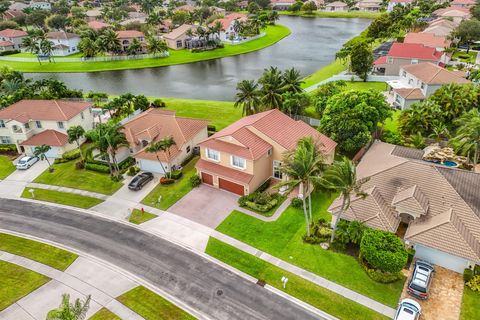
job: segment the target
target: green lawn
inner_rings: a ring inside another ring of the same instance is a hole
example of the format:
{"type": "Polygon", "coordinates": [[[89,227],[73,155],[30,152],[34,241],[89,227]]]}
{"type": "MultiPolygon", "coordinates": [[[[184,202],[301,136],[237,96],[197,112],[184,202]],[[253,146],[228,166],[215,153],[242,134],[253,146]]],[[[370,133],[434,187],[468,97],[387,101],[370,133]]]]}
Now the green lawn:
{"type": "Polygon", "coordinates": [[[21,196],[24,198],[33,199],[60,204],[67,205],[84,209],[92,207],[103,202],[103,200],[91,197],[64,192],[43,189],[33,188],[25,188],[21,196]],[[34,199],[32,196],[30,189],[34,189],[34,199]]]}
{"type": "Polygon", "coordinates": [[[158,184],[142,201],[143,204],[150,206],[155,207],[162,210],[166,210],[189,192],[192,188],[190,182],[190,177],[196,174],[195,164],[198,160],[198,156],[189,162],[183,169],[183,175],[180,179],[175,181],[175,183],[168,185],[164,185],[158,184]],[[158,201],[159,197],[162,198],[159,204],[158,201]]]}
{"type": "Polygon", "coordinates": [[[0,311],[1,311],[36,289],[48,282],[50,279],[45,276],[22,267],[5,261],[0,261],[0,277],[1,281],[0,290],[0,311]]]}
{"type": "Polygon", "coordinates": [[[353,82],[349,81],[348,80],[346,89],[349,90],[362,90],[375,89],[381,91],[386,91],[386,83],[384,82],[363,82],[357,81],[353,82]]]}
{"type": "Polygon", "coordinates": [[[256,278],[264,281],[268,284],[289,294],[340,319],[389,319],[372,310],[302,278],[229,245],[211,237],[206,248],[206,253],[256,278]],[[289,280],[284,290],[281,278],[285,275],[289,280]]]}
{"type": "Polygon", "coordinates": [[[86,170],[77,170],[75,167],[75,161],[71,161],[65,163],[57,164],[53,164],[54,172],[50,173],[48,169],[46,170],[33,181],[36,183],[40,183],[67,187],[95,192],[110,195],[122,187],[122,182],[116,182],[112,181],[109,175],[97,172],[86,170]]]}
{"type": "MultiPolygon", "coordinates": [[[[217,230],[252,246],[328,279],[392,307],[396,306],[401,293],[404,281],[400,281],[390,284],[381,284],[370,279],[354,257],[323,249],[317,245],[304,244],[302,238],[305,233],[305,228],[303,211],[290,206],[275,222],[265,222],[250,216],[235,211],[217,227],[217,230]]],[[[312,206],[315,219],[323,218],[330,221],[331,216],[326,210],[335,197],[316,192],[312,198],[312,206]]]]}
{"type": "Polygon", "coordinates": [[[144,211],[142,215],[142,211],[138,209],[134,209],[131,214],[129,218],[129,222],[136,224],[140,224],[144,222],[148,221],[157,217],[157,215],[144,211]]]}
{"type": "Polygon", "coordinates": [[[78,256],[75,254],[53,246],[39,242],[11,235],[3,233],[0,233],[0,250],[4,251],[27,258],[52,267],[62,271],[72,264],[78,256]]]}
{"type": "MultiPolygon", "coordinates": [[[[29,52],[20,52],[22,53],[18,53],[10,55],[9,56],[9,57],[28,58],[37,58],[36,56],[29,52]]],[[[67,58],[79,58],[83,57],[83,54],[79,52],[66,56],[53,56],[52,58],[55,60],[59,60],[67,58]]]]}
{"type": "Polygon", "coordinates": [[[382,14],[378,12],[362,12],[358,11],[344,12],[338,12],[316,11],[309,14],[303,11],[298,12],[280,11],[279,10],[279,14],[283,15],[298,16],[307,17],[338,18],[356,18],[375,19],[382,14]]]}
{"type": "Polygon", "coordinates": [[[457,60],[462,62],[474,64],[476,61],[476,59],[478,52],[474,51],[470,51],[467,55],[467,52],[465,51],[457,51],[453,54],[452,58],[453,60],[457,60]],[[468,56],[469,57],[464,57],[464,56],[468,56]]]}
{"type": "Polygon", "coordinates": [[[464,291],[462,303],[461,313],[460,320],[480,320],[480,293],[476,292],[465,286],[464,291]]]}
{"type": "Polygon", "coordinates": [[[274,44],[290,34],[290,30],[286,26],[276,25],[274,26],[267,26],[265,30],[266,34],[265,36],[240,45],[230,45],[226,44],[224,48],[198,53],[192,53],[186,50],[170,50],[170,56],[167,58],[159,58],[139,60],[98,62],[62,62],[57,59],[55,63],[41,63],[35,62],[0,61],[0,66],[8,66],[18,71],[27,72],[87,72],[113,70],[156,67],[188,63],[219,58],[247,53],[248,52],[256,51],[274,44]]]}
{"type": "Polygon", "coordinates": [[[398,123],[398,119],[401,113],[401,111],[399,110],[395,110],[393,113],[391,118],[389,118],[385,121],[384,128],[386,130],[388,130],[397,133],[399,132],[398,123]]]}
{"type": "Polygon", "coordinates": [[[117,298],[117,300],[125,305],[147,320],[168,320],[172,319],[181,320],[186,320],[195,319],[195,318],[183,310],[143,286],[138,286],[117,298]]]}
{"type": "Polygon", "coordinates": [[[304,78],[304,82],[302,87],[306,88],[316,84],[333,76],[345,70],[348,67],[339,60],[334,60],[332,63],[322,68],[310,75],[304,78]]]}
{"type": "Polygon", "coordinates": [[[9,158],[4,156],[0,156],[0,180],[2,180],[4,179],[16,170],[16,169],[12,162],[9,158]]]}
{"type": "Polygon", "coordinates": [[[102,308],[91,317],[90,316],[89,320],[120,320],[122,319],[107,309],[106,308],[102,308]]]}

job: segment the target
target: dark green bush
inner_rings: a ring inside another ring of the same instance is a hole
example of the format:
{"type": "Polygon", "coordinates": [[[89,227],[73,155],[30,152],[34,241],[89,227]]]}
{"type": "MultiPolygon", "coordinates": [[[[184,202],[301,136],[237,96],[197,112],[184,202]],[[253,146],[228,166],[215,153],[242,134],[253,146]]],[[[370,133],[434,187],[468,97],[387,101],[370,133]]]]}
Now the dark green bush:
{"type": "Polygon", "coordinates": [[[278,193],[273,195],[266,192],[255,192],[248,195],[243,196],[238,199],[239,206],[249,208],[255,211],[262,212],[267,212],[271,209],[277,205],[281,197],[278,193]]]}
{"type": "Polygon", "coordinates": [[[271,181],[269,178],[268,180],[266,180],[263,184],[259,186],[255,192],[260,192],[260,193],[265,191],[269,188],[271,181]]]}
{"type": "Polygon", "coordinates": [[[80,158],[80,149],[75,149],[64,153],[61,158],[68,161],[73,160],[80,158]]]}
{"type": "Polygon", "coordinates": [[[197,175],[193,175],[195,176],[190,177],[190,183],[193,189],[194,188],[200,186],[201,182],[202,184],[201,178],[197,175]]]}
{"type": "Polygon", "coordinates": [[[127,175],[132,176],[136,175],[140,170],[141,169],[135,166],[130,166],[132,167],[129,167],[127,171],[127,175]]]}
{"type": "Polygon", "coordinates": [[[304,242],[312,244],[318,244],[320,243],[329,241],[330,238],[332,233],[332,229],[331,229],[329,224],[323,219],[321,219],[311,225],[310,230],[311,233],[310,236],[306,236],[306,234],[303,238],[304,242]]]}
{"type": "Polygon", "coordinates": [[[174,171],[173,171],[169,173],[169,177],[175,180],[177,180],[181,178],[183,174],[181,170],[176,170],[174,171]]]}
{"type": "Polygon", "coordinates": [[[404,139],[400,134],[389,130],[385,130],[382,135],[380,139],[381,141],[392,144],[399,145],[404,145],[405,143],[404,139]]]}
{"type": "Polygon", "coordinates": [[[0,146],[0,151],[17,151],[17,149],[15,145],[16,144],[3,144],[1,145],[0,146]]]}
{"type": "Polygon", "coordinates": [[[75,163],[75,168],[78,170],[84,169],[85,167],[85,162],[82,160],[75,163]]]}
{"type": "Polygon", "coordinates": [[[216,131],[216,126],[214,125],[209,124],[208,126],[207,124],[207,130],[212,132],[216,132],[217,130],[216,131]]]}
{"type": "Polygon", "coordinates": [[[166,106],[165,102],[163,100],[159,99],[156,99],[151,102],[150,106],[154,108],[165,108],[166,106]]]}
{"type": "Polygon", "coordinates": [[[369,229],[365,231],[360,244],[360,255],[364,258],[371,268],[384,272],[391,273],[399,272],[406,264],[408,259],[408,255],[403,243],[399,237],[392,233],[380,230],[369,229]]]}
{"type": "Polygon", "coordinates": [[[108,166],[102,165],[101,165],[94,163],[87,162],[85,165],[85,169],[98,172],[105,173],[110,173],[110,170],[108,166]]]}
{"type": "Polygon", "coordinates": [[[296,197],[291,200],[291,203],[292,207],[299,209],[303,207],[303,202],[300,198],[296,197]]]}
{"type": "Polygon", "coordinates": [[[378,270],[370,269],[366,266],[367,265],[362,264],[363,267],[369,277],[373,280],[380,283],[390,283],[395,282],[404,278],[404,276],[401,272],[385,273],[378,270]]]}
{"type": "Polygon", "coordinates": [[[0,56],[3,56],[15,54],[22,52],[19,50],[6,50],[8,51],[4,51],[0,52],[0,56]]]}
{"type": "Polygon", "coordinates": [[[411,263],[412,262],[416,252],[415,249],[412,248],[408,248],[407,250],[408,258],[407,263],[411,263]]]}
{"type": "Polygon", "coordinates": [[[111,176],[111,180],[117,182],[119,182],[123,180],[123,176],[120,174],[116,174],[118,175],[111,176]]]}
{"type": "Polygon", "coordinates": [[[187,156],[181,164],[182,167],[184,167],[196,156],[192,153],[188,156],[187,156]]]}
{"type": "Polygon", "coordinates": [[[127,158],[123,160],[119,163],[118,164],[119,169],[122,170],[126,169],[131,166],[135,164],[136,163],[135,159],[131,157],[127,157],[127,158]]]}
{"type": "Polygon", "coordinates": [[[463,279],[465,283],[470,281],[474,276],[474,271],[472,269],[468,268],[467,267],[464,271],[463,275],[463,279]]]}

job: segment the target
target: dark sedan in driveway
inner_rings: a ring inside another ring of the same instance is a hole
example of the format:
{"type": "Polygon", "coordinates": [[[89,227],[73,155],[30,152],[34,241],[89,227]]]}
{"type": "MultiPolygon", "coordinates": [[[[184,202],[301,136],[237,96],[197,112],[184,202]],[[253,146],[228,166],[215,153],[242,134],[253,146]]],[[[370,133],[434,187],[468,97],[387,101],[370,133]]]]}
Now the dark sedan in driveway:
{"type": "Polygon", "coordinates": [[[133,178],[131,182],[129,183],[128,187],[130,190],[137,191],[142,189],[145,184],[146,184],[154,178],[153,174],[150,172],[143,172],[133,178]]]}

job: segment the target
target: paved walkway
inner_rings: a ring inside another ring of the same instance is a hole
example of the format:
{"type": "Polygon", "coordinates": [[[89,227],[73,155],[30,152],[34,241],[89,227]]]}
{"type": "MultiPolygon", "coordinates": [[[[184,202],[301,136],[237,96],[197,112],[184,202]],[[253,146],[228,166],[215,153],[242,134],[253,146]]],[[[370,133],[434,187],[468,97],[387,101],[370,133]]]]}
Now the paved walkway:
{"type": "Polygon", "coordinates": [[[36,183],[29,183],[25,186],[28,188],[35,188],[44,189],[63,192],[71,193],[81,195],[95,198],[103,200],[107,200],[110,196],[94,192],[83,190],[65,187],[52,185],[36,183]]]}
{"type": "Polygon", "coordinates": [[[63,272],[48,266],[23,257],[0,251],[0,259],[26,268],[46,276],[52,280],[29,294],[7,308],[0,312],[0,319],[7,320],[44,320],[49,311],[59,306],[62,294],[69,293],[72,301],[77,298],[85,299],[88,294],[92,297],[87,317],[91,316],[104,306],[122,319],[140,320],[144,318],[114,299],[140,284],[115,271],[85,257],[79,257],[63,272]]]}

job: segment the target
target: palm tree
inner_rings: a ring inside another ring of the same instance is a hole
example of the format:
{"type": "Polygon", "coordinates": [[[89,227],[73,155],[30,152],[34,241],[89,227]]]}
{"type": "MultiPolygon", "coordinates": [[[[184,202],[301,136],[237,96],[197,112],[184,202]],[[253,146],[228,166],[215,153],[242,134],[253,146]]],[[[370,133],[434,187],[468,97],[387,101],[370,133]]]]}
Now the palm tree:
{"type": "Polygon", "coordinates": [[[288,176],[288,180],[280,183],[275,187],[279,188],[286,185],[291,190],[299,185],[303,190],[303,198],[302,196],[304,214],[306,223],[306,230],[307,236],[310,236],[310,225],[313,219],[312,215],[311,196],[311,192],[310,187],[312,183],[317,181],[323,169],[324,157],[312,137],[306,137],[299,140],[297,144],[297,148],[284,154],[282,162],[281,171],[288,176]],[[307,213],[307,197],[309,202],[307,213]]]}
{"type": "Polygon", "coordinates": [[[120,170],[117,162],[116,155],[117,150],[121,147],[128,146],[128,142],[126,138],[124,133],[121,131],[122,127],[117,124],[109,124],[105,137],[106,141],[108,145],[108,151],[111,157],[114,166],[117,172],[120,170]]]}
{"type": "Polygon", "coordinates": [[[34,151],[34,155],[38,157],[41,161],[45,160],[47,161],[50,172],[52,171],[51,164],[48,159],[46,155],[46,154],[51,148],[50,146],[43,144],[45,145],[37,146],[35,147],[34,151]]]}
{"type": "Polygon", "coordinates": [[[147,24],[152,25],[157,25],[161,23],[162,21],[162,16],[160,12],[158,11],[154,11],[149,14],[146,19],[147,24]]]}
{"type": "Polygon", "coordinates": [[[163,146],[163,150],[167,153],[168,156],[167,160],[169,169],[168,170],[168,177],[170,177],[171,173],[172,172],[170,163],[171,157],[170,148],[175,145],[176,145],[176,143],[172,136],[169,136],[164,138],[159,141],[162,145],[163,146]]]}
{"type": "Polygon", "coordinates": [[[159,154],[157,154],[161,151],[164,151],[164,147],[161,141],[155,141],[145,148],[145,151],[148,153],[155,153],[157,159],[161,166],[163,172],[166,172],[165,168],[159,157],[159,154]]]}
{"type": "Polygon", "coordinates": [[[80,299],[76,299],[74,303],[70,303],[70,294],[62,294],[62,301],[59,308],[49,311],[47,315],[47,320],[85,320],[87,312],[89,308],[91,297],[89,294],[84,302],[80,301],[80,299]]]}
{"type": "Polygon", "coordinates": [[[53,45],[49,40],[45,38],[41,38],[40,41],[39,45],[40,51],[42,54],[48,57],[49,61],[51,61],[51,57],[53,50],[53,45]]]}
{"type": "Polygon", "coordinates": [[[141,44],[137,38],[134,38],[129,45],[127,49],[127,54],[130,55],[134,55],[138,53],[141,49],[141,44]]]}
{"type": "Polygon", "coordinates": [[[37,58],[40,65],[41,63],[41,61],[39,57],[40,49],[39,43],[37,37],[31,36],[26,36],[22,41],[22,45],[25,50],[37,56],[37,58]]]}
{"type": "Polygon", "coordinates": [[[285,92],[299,93],[303,91],[302,87],[303,81],[299,71],[294,68],[292,68],[284,71],[282,75],[282,91],[285,92]]]}
{"type": "Polygon", "coordinates": [[[153,37],[148,37],[147,40],[147,49],[149,53],[155,54],[168,51],[168,47],[165,41],[157,39],[153,37]]]}
{"type": "Polygon", "coordinates": [[[93,143],[95,147],[99,152],[98,157],[106,161],[108,165],[110,170],[110,174],[113,175],[114,169],[110,160],[109,149],[110,148],[109,143],[107,139],[110,129],[111,124],[107,123],[101,123],[95,127],[95,129],[89,131],[85,134],[93,143]]]}
{"type": "Polygon", "coordinates": [[[237,90],[235,102],[234,107],[242,106],[242,114],[247,116],[259,112],[261,102],[260,99],[260,93],[258,89],[258,84],[253,80],[243,80],[237,84],[237,90]]]}
{"type": "Polygon", "coordinates": [[[100,48],[104,51],[110,52],[115,54],[121,51],[121,44],[117,34],[113,29],[107,29],[103,31],[103,33],[99,38],[99,40],[100,48]]]}
{"type": "Polygon", "coordinates": [[[333,242],[338,222],[340,221],[343,214],[350,206],[352,195],[358,197],[365,198],[368,194],[361,190],[362,185],[368,181],[368,178],[361,179],[357,179],[356,165],[349,159],[345,157],[341,161],[337,161],[325,171],[322,178],[317,181],[318,185],[324,189],[332,192],[339,193],[342,198],[342,204],[338,215],[333,227],[331,238],[331,242],[333,242]]]}
{"type": "Polygon", "coordinates": [[[79,51],[83,54],[84,57],[94,57],[98,52],[99,51],[97,42],[88,37],[83,37],[85,38],[82,38],[78,46],[79,51]]]}
{"type": "Polygon", "coordinates": [[[80,155],[82,160],[84,159],[80,146],[80,139],[84,136],[85,132],[85,131],[82,126],[78,125],[77,126],[73,126],[67,129],[68,141],[69,143],[73,143],[75,141],[80,152],[80,155]]]}
{"type": "Polygon", "coordinates": [[[262,86],[261,93],[262,91],[262,95],[261,99],[262,105],[268,109],[281,109],[282,103],[282,95],[281,97],[282,89],[282,78],[278,68],[274,67],[270,67],[269,69],[265,69],[263,74],[259,80],[259,82],[262,86]]]}
{"type": "Polygon", "coordinates": [[[473,151],[473,164],[475,169],[479,159],[480,147],[480,111],[476,109],[473,109],[463,115],[455,121],[455,124],[459,126],[456,132],[456,136],[451,140],[452,145],[454,145],[456,150],[460,152],[464,155],[470,155],[473,151]]]}

